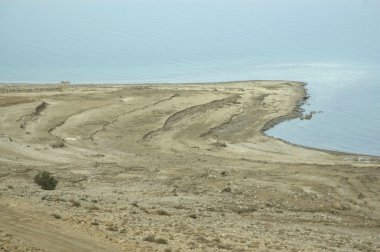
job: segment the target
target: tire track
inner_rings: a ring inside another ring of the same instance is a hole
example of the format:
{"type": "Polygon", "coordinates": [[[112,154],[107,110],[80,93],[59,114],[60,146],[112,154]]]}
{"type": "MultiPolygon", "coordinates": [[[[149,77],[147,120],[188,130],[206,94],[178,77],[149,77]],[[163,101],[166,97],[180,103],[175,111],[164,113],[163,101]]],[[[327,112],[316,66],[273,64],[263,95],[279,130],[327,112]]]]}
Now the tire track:
{"type": "Polygon", "coordinates": [[[28,212],[21,212],[21,210],[15,210],[10,207],[0,205],[0,226],[1,230],[5,231],[18,240],[20,239],[25,245],[29,245],[29,247],[36,247],[44,251],[78,251],[82,252],[103,251],[116,251],[116,249],[110,248],[108,244],[102,244],[95,238],[83,233],[79,233],[72,230],[68,230],[61,226],[55,225],[43,220],[49,217],[41,216],[28,212]]]}

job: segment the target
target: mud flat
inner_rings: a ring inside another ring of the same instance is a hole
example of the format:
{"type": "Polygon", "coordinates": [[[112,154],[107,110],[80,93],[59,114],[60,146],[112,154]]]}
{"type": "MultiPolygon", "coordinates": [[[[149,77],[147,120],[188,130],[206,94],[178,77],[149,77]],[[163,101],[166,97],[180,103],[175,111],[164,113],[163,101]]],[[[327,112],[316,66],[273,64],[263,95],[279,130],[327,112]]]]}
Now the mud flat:
{"type": "Polygon", "coordinates": [[[250,81],[240,82],[176,85],[0,85],[0,251],[261,251],[380,251],[380,163],[378,158],[304,148],[264,135],[263,130],[276,122],[299,115],[299,104],[306,97],[303,83],[279,81],[250,81]],[[42,190],[32,180],[39,171],[50,171],[59,182],[55,190],[42,190]]]}

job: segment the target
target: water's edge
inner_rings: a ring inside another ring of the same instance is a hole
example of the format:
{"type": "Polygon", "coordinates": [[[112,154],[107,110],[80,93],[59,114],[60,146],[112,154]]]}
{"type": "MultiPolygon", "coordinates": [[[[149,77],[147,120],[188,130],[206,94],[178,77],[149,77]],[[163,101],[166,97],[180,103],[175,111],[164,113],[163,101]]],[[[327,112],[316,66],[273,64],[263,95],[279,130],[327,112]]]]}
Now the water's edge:
{"type": "MultiPolygon", "coordinates": [[[[262,135],[267,137],[272,138],[293,146],[302,148],[307,149],[319,151],[339,156],[352,156],[366,158],[371,160],[371,161],[375,160],[380,162],[380,156],[358,153],[343,151],[339,151],[326,149],[307,146],[290,142],[282,138],[277,137],[266,134],[266,131],[282,123],[302,117],[305,110],[303,107],[311,97],[306,86],[308,85],[307,82],[294,81],[284,80],[239,80],[237,81],[227,81],[223,82],[219,81],[215,82],[204,82],[170,83],[143,83],[139,84],[133,83],[127,83],[123,84],[117,83],[99,83],[95,84],[89,83],[72,83],[68,86],[126,86],[124,85],[133,86],[153,86],[176,85],[201,85],[237,83],[264,81],[280,81],[296,83],[302,86],[303,94],[296,103],[296,105],[293,109],[289,114],[277,117],[270,120],[264,124],[260,131],[262,135]]],[[[1,86],[47,86],[51,87],[54,86],[58,88],[62,88],[66,87],[59,83],[0,83],[1,86]]]]}
{"type": "Polygon", "coordinates": [[[372,160],[374,159],[380,162],[380,156],[364,154],[362,153],[358,153],[343,151],[339,151],[319,148],[293,143],[281,138],[268,135],[266,131],[272,128],[281,123],[292,120],[302,117],[305,110],[303,107],[307,102],[311,96],[306,88],[307,84],[306,82],[290,81],[289,82],[301,83],[303,90],[303,94],[297,102],[296,106],[293,108],[292,112],[286,115],[281,116],[274,118],[266,123],[261,129],[261,133],[267,137],[272,138],[293,146],[302,148],[307,149],[319,151],[331,154],[338,156],[351,156],[369,158],[372,160]]]}

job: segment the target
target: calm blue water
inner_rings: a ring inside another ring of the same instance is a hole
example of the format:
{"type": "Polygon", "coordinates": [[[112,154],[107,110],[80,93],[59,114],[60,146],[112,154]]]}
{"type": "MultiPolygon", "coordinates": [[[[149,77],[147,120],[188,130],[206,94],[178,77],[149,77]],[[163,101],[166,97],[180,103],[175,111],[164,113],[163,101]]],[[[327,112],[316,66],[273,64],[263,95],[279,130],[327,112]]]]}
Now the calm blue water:
{"type": "Polygon", "coordinates": [[[56,82],[67,80],[76,83],[203,82],[254,79],[281,79],[307,81],[311,97],[305,110],[323,111],[309,121],[295,120],[280,124],[267,133],[299,144],[329,149],[380,155],[380,0],[313,0],[234,0],[130,0],[126,1],[116,0],[64,0],[58,1],[36,0],[0,0],[0,82],[56,82]]]}

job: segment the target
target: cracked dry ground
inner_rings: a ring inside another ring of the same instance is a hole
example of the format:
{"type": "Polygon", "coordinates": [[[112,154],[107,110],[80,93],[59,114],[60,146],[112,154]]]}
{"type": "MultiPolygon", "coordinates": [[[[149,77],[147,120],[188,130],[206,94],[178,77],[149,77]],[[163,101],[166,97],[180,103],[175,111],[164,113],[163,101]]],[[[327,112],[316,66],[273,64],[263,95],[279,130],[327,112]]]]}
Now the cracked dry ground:
{"type": "Polygon", "coordinates": [[[53,85],[0,85],[0,251],[9,251],[275,251],[380,251],[380,165],[379,158],[302,148],[264,135],[262,131],[278,120],[299,115],[298,106],[305,96],[304,85],[296,82],[253,81],[247,82],[184,85],[83,85],[64,87],[53,85]],[[33,177],[42,170],[52,172],[59,182],[56,190],[46,191],[33,184],[33,177]]]}

